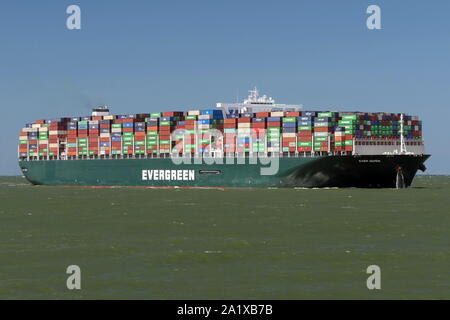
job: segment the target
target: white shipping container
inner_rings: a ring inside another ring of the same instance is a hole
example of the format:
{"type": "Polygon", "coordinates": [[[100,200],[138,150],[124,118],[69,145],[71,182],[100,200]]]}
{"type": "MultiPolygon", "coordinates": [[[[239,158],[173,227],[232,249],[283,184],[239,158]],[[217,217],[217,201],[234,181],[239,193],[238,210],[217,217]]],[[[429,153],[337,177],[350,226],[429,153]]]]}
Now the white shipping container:
{"type": "Polygon", "coordinates": [[[189,115],[196,116],[200,115],[200,111],[198,110],[189,110],[187,114],[189,115]]]}
{"type": "Polygon", "coordinates": [[[327,136],[331,133],[328,132],[314,132],[314,136],[327,136]]]}
{"type": "Polygon", "coordinates": [[[204,119],[213,119],[213,115],[199,115],[198,118],[199,120],[204,119]]]}
{"type": "Polygon", "coordinates": [[[122,128],[111,128],[111,132],[116,132],[117,134],[117,132],[121,133],[122,132],[122,128]]]}
{"type": "Polygon", "coordinates": [[[282,133],[282,137],[293,138],[297,137],[296,136],[296,133],[282,133]]]}
{"type": "Polygon", "coordinates": [[[212,128],[211,125],[207,124],[198,124],[198,129],[210,129],[212,128]]]}
{"type": "Polygon", "coordinates": [[[110,133],[100,133],[100,137],[105,138],[109,138],[111,136],[110,133]]]}
{"type": "Polygon", "coordinates": [[[102,119],[107,120],[114,120],[114,115],[107,115],[102,117],[104,118],[102,119]]]}
{"type": "Polygon", "coordinates": [[[284,116],[284,112],[282,111],[277,111],[273,112],[270,112],[270,116],[273,117],[282,117],[284,116]]]}

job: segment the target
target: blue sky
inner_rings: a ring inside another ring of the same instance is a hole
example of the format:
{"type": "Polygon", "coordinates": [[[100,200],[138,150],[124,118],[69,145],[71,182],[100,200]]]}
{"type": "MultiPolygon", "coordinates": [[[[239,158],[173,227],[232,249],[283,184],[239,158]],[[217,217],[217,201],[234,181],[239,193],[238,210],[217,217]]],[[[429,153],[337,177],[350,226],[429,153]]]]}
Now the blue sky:
{"type": "Polygon", "coordinates": [[[217,102],[235,102],[237,94],[241,99],[251,87],[256,86],[282,103],[301,103],[312,109],[402,112],[417,115],[423,120],[427,152],[433,155],[427,163],[428,173],[450,174],[450,40],[450,2],[445,0],[423,1],[368,1],[358,0],[336,1],[241,1],[158,1],[42,0],[38,1],[6,0],[0,3],[0,146],[0,175],[19,174],[16,157],[18,133],[23,125],[36,119],[88,115],[90,105],[108,104],[114,113],[135,113],[174,109],[201,108],[212,106],[217,102]],[[82,13],[82,29],[74,31],[66,29],[66,7],[72,4],[80,5],[82,13]],[[382,12],[382,30],[367,30],[366,25],[366,8],[371,4],[380,5],[382,12]]]}

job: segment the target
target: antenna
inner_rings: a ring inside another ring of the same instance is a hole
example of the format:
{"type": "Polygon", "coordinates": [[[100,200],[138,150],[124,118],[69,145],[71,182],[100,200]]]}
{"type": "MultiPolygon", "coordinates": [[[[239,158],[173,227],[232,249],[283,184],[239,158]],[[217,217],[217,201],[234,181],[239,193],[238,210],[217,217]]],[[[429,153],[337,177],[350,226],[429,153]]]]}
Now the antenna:
{"type": "Polygon", "coordinates": [[[404,139],[404,123],[403,112],[400,117],[400,153],[403,154],[407,153],[406,147],[404,139]]]}

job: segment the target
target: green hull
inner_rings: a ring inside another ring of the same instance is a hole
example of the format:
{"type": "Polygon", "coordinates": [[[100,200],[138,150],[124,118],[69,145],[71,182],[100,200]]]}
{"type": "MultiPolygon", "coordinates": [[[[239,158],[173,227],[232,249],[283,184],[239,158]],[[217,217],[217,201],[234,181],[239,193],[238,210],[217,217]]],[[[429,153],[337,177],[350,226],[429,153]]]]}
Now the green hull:
{"type": "MultiPolygon", "coordinates": [[[[206,159],[200,159],[204,163],[176,164],[168,158],[63,160],[27,161],[20,161],[19,164],[25,177],[33,184],[44,185],[101,186],[134,186],[157,187],[313,187],[396,187],[397,173],[401,167],[405,186],[409,186],[418,170],[424,170],[423,162],[430,156],[426,155],[414,156],[406,155],[388,156],[380,155],[378,156],[336,156],[292,157],[270,158],[275,162],[271,165],[279,168],[275,174],[264,175],[261,170],[270,166],[266,158],[260,159],[239,158],[242,163],[237,163],[238,159],[234,158],[228,159],[233,164],[225,163],[224,159],[216,159],[220,163],[210,164],[205,163],[206,159]]],[[[194,159],[184,159],[189,162],[194,159]]]]}

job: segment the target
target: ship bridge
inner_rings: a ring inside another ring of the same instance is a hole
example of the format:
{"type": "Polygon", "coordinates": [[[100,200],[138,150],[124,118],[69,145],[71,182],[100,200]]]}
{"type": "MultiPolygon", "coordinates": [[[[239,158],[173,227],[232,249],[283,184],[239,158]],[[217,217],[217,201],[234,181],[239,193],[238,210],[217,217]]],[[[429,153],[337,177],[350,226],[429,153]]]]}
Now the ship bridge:
{"type": "Polygon", "coordinates": [[[239,113],[271,111],[297,111],[303,108],[303,105],[283,104],[277,104],[273,98],[266,95],[260,96],[259,90],[255,87],[253,90],[249,90],[249,94],[247,98],[241,103],[217,103],[215,107],[222,109],[225,115],[232,113],[239,113]]]}

